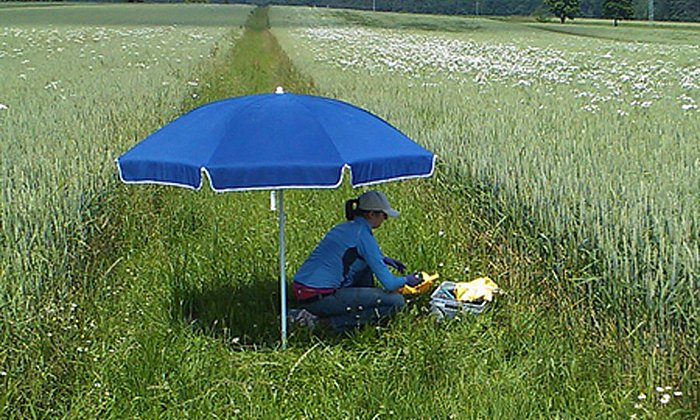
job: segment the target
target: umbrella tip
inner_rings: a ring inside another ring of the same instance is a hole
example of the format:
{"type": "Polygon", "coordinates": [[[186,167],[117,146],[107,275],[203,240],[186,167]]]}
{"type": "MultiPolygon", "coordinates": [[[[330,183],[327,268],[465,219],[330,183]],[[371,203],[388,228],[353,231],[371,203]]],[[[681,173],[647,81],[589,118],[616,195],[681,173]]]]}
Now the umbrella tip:
{"type": "Polygon", "coordinates": [[[281,94],[285,93],[282,87],[280,86],[278,86],[275,91],[276,94],[281,94]]]}

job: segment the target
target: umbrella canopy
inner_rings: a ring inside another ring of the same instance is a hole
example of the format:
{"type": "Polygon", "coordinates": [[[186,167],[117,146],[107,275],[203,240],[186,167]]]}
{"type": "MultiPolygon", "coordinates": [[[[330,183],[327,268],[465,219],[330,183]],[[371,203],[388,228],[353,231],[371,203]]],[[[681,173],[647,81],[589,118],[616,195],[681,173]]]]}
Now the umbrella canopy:
{"type": "Polygon", "coordinates": [[[315,96],[284,93],[272,93],[231,98],[207,104],[193,110],[159,129],[117,159],[121,179],[128,183],[158,183],[198,189],[202,184],[202,172],[206,172],[214,191],[298,188],[332,188],[341,184],[343,168],[350,168],[352,186],[366,185],[378,182],[431,175],[434,165],[434,156],[382,119],[362,109],[341,101],[315,96]]]}
{"type": "Polygon", "coordinates": [[[212,189],[219,192],[242,190],[278,189],[277,206],[280,238],[279,242],[282,346],[286,347],[286,282],[284,268],[284,215],[282,190],[290,188],[333,188],[341,184],[344,168],[350,169],[352,186],[358,186],[409,178],[430,176],[434,170],[435,156],[380,118],[360,108],[344,102],[324,97],[285,93],[279,87],[276,93],[236,97],[210,103],[195,109],[167,124],[117,158],[118,171],[122,182],[161,184],[200,189],[203,182],[202,173],[206,173],[212,189]]]}

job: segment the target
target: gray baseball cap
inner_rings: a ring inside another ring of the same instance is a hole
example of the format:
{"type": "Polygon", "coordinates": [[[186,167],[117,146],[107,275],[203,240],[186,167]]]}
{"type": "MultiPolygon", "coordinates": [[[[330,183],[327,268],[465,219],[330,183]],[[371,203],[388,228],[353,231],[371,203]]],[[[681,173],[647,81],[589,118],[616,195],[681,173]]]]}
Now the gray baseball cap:
{"type": "Polygon", "coordinates": [[[359,197],[358,209],[366,211],[381,211],[392,217],[397,217],[400,213],[391,207],[387,198],[382,192],[371,190],[363,193],[359,197]]]}

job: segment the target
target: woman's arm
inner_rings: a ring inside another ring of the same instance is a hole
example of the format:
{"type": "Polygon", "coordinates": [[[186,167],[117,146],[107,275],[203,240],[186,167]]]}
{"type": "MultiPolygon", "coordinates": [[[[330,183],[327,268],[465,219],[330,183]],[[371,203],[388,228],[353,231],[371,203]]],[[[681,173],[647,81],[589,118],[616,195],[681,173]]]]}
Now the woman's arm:
{"type": "Polygon", "coordinates": [[[393,291],[405,285],[405,277],[393,276],[383,261],[383,256],[374,236],[369,231],[361,231],[358,246],[358,252],[369,266],[371,270],[385,289],[393,291]]]}

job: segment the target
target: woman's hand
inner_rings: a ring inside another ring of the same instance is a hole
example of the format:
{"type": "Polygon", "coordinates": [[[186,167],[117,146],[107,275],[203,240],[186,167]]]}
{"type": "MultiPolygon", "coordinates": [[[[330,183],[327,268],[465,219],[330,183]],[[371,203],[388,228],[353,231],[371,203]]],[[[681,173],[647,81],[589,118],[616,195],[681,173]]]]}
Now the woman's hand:
{"type": "Polygon", "coordinates": [[[415,287],[419,285],[423,282],[422,274],[421,274],[417,272],[412,273],[405,276],[406,284],[407,285],[411,287],[415,287]]]}

